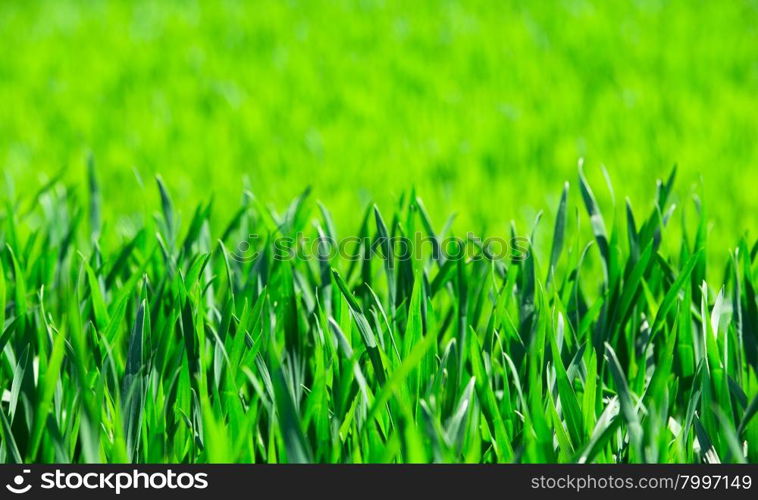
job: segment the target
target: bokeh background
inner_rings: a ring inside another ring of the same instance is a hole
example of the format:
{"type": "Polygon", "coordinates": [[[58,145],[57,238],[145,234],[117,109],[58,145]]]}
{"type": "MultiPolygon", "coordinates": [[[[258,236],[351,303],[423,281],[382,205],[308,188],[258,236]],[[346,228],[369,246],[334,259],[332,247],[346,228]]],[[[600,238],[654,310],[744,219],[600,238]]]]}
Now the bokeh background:
{"type": "Polygon", "coordinates": [[[70,184],[84,188],[85,158],[92,151],[99,168],[107,215],[123,217],[145,205],[158,207],[152,176],[160,172],[188,219],[193,206],[215,193],[217,217],[233,212],[245,186],[266,202],[281,208],[307,186],[331,209],[342,233],[354,229],[367,202],[388,206],[414,186],[439,226],[450,212],[458,212],[458,230],[503,231],[510,219],[529,224],[538,210],[554,211],[564,179],[575,184],[577,158],[584,157],[588,175],[602,204],[622,206],[625,195],[642,208],[652,205],[656,179],[679,164],[678,195],[687,206],[690,193],[701,192],[708,204],[713,234],[733,245],[741,234],[758,229],[758,5],[756,1],[454,1],[130,1],[4,1],[0,2],[0,163],[5,174],[2,187],[13,195],[37,188],[59,171],[70,184]],[[615,188],[614,196],[605,186],[603,164],[615,188]]]}

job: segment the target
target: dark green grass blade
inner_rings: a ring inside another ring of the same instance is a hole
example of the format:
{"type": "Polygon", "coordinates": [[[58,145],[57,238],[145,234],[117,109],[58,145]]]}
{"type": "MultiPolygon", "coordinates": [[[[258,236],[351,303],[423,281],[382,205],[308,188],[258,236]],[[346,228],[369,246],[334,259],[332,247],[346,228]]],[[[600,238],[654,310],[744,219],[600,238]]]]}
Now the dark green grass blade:
{"type": "Polygon", "coordinates": [[[564,245],[565,233],[567,221],[567,202],[569,186],[568,182],[565,182],[556,215],[556,219],[553,234],[548,273],[546,281],[546,287],[551,282],[553,274],[557,265],[564,245]]]}

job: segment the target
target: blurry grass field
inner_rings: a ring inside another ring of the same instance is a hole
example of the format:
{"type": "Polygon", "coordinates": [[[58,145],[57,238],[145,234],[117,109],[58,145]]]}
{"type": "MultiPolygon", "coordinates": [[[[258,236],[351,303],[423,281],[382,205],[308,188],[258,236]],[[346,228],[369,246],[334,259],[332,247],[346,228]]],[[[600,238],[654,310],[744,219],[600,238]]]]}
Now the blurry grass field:
{"type": "MultiPolygon", "coordinates": [[[[217,214],[230,215],[237,207],[244,177],[255,194],[281,207],[310,183],[315,197],[329,203],[338,225],[357,231],[354,208],[373,201],[387,207],[414,185],[432,214],[457,212],[461,230],[504,232],[510,219],[529,225],[538,210],[556,205],[554,186],[574,176],[577,157],[586,157],[590,181],[604,183],[598,165],[605,164],[618,189],[637,206],[650,200],[650,182],[679,164],[679,190],[687,194],[702,176],[715,236],[730,241],[743,230],[758,230],[758,203],[751,187],[756,182],[758,157],[758,7],[753,0],[722,3],[679,1],[597,2],[585,1],[336,1],[88,2],[1,2],[0,7],[0,160],[22,192],[65,167],[68,180],[83,182],[85,156],[91,150],[103,167],[102,182],[109,214],[128,215],[143,192],[132,169],[147,183],[156,172],[171,180],[178,206],[189,211],[212,191],[217,194],[217,214]]],[[[604,207],[611,201],[605,188],[596,193],[604,207]]],[[[145,195],[157,201],[149,186],[145,195]]]]}
{"type": "Polygon", "coordinates": [[[754,2],[379,2],[352,2],[4,2],[0,4],[0,155],[4,173],[0,214],[0,462],[717,462],[758,462],[758,307],[755,294],[758,208],[753,186],[758,180],[758,5],[754,2]],[[497,256],[472,234],[514,244],[497,256]],[[347,254],[304,243],[352,240],[347,254]],[[417,250],[416,234],[429,245],[405,259],[394,244],[417,250]],[[456,235],[465,243],[465,259],[442,251],[458,249],[456,235]]]}

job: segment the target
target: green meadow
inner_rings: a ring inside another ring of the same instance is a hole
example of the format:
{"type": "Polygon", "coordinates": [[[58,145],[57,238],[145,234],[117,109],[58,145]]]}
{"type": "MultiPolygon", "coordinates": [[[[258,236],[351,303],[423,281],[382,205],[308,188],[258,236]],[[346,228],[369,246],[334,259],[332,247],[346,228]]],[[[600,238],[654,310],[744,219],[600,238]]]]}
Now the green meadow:
{"type": "Polygon", "coordinates": [[[62,0],[0,3],[0,393],[0,462],[270,463],[461,462],[758,462],[758,238],[758,112],[758,4],[670,1],[604,2],[392,1],[120,2],[62,0]]]}

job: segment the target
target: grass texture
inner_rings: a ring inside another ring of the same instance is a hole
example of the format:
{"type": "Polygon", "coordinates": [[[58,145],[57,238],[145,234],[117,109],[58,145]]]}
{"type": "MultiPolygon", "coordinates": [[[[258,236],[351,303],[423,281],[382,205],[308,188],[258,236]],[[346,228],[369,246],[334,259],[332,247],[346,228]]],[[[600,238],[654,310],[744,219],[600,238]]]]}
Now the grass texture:
{"type": "Polygon", "coordinates": [[[95,168],[90,164],[87,190],[55,182],[7,203],[2,222],[0,262],[0,462],[287,462],[758,462],[758,314],[755,290],[757,245],[742,238],[723,257],[719,280],[705,281],[709,255],[705,206],[699,202],[694,231],[674,241],[677,250],[669,255],[661,246],[679,220],[670,201],[675,172],[657,184],[656,195],[643,214],[627,205],[623,218],[604,214],[580,168],[578,183],[566,184],[556,208],[545,259],[532,250],[536,229],[521,237],[514,227],[510,241],[522,242],[503,257],[471,235],[453,240],[450,225],[436,226],[421,201],[410,192],[389,212],[368,205],[350,251],[334,254],[324,245],[314,253],[302,252],[305,240],[340,241],[328,207],[311,203],[306,191],[279,214],[247,191],[233,218],[214,226],[211,202],[200,205],[182,225],[168,187],[158,178],[156,190],[161,203],[126,240],[102,213],[104,203],[95,168]],[[570,221],[589,225],[593,237],[586,240],[570,221]],[[419,252],[400,253],[398,241],[419,252]],[[431,245],[417,249],[417,233],[431,245]],[[586,261],[593,259],[602,267],[596,271],[586,261]]]}

